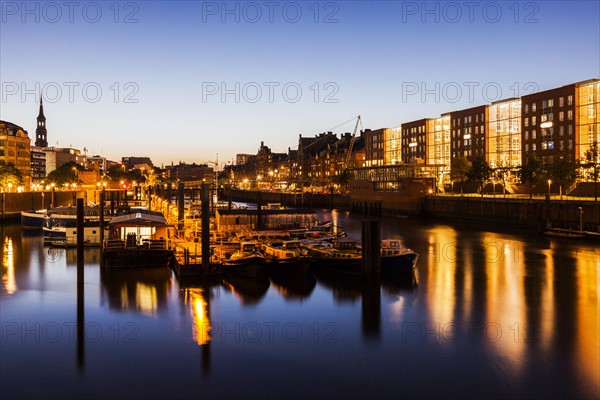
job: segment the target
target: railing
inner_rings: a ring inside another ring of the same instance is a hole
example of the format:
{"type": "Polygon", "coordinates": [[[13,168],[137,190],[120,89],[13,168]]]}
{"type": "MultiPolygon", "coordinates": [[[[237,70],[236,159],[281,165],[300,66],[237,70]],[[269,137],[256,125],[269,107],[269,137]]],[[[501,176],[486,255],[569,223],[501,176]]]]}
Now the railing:
{"type": "Polygon", "coordinates": [[[105,251],[135,250],[141,249],[152,250],[167,250],[167,241],[164,239],[145,239],[141,246],[136,243],[127,243],[126,241],[118,239],[106,239],[104,247],[105,251]]]}

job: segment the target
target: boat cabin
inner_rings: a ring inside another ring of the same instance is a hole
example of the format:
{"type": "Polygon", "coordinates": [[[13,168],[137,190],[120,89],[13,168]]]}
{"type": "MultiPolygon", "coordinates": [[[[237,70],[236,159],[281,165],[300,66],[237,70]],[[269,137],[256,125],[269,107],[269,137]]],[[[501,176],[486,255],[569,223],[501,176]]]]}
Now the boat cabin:
{"type": "Polygon", "coordinates": [[[131,249],[137,248],[158,249],[166,249],[171,235],[170,230],[174,228],[167,224],[165,217],[160,213],[145,211],[121,215],[113,218],[109,223],[109,235],[107,239],[107,247],[131,249]]]}

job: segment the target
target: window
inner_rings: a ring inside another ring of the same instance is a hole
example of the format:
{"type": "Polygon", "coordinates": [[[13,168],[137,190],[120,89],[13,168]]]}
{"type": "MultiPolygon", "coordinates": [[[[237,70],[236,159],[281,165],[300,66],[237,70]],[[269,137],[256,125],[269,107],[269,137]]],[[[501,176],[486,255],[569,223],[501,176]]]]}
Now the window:
{"type": "Polygon", "coordinates": [[[536,131],[534,128],[532,131],[532,140],[535,140],[536,138],[536,131]]]}
{"type": "Polygon", "coordinates": [[[562,111],[560,112],[559,113],[559,121],[564,121],[564,112],[562,111]]]}
{"type": "Polygon", "coordinates": [[[536,116],[532,116],[531,121],[531,125],[533,126],[537,125],[537,120],[536,116]]]}
{"type": "Polygon", "coordinates": [[[525,144],[525,152],[528,152],[529,150],[529,144],[525,144]]]}
{"type": "Polygon", "coordinates": [[[572,135],[573,133],[573,128],[571,124],[569,124],[568,127],[567,132],[568,130],[568,135],[572,135]]]}
{"type": "Polygon", "coordinates": [[[536,151],[536,143],[533,143],[532,146],[532,151],[536,151]]]}
{"type": "Polygon", "coordinates": [[[559,107],[563,107],[564,105],[564,97],[559,97],[559,107]]]}
{"type": "Polygon", "coordinates": [[[570,106],[573,104],[573,96],[571,95],[570,94],[567,98],[567,105],[570,106]]]}
{"type": "Polygon", "coordinates": [[[531,108],[532,112],[536,112],[537,109],[536,104],[537,103],[532,103],[532,107],[531,108]]]}
{"type": "Polygon", "coordinates": [[[549,99],[548,102],[548,107],[553,107],[554,105],[553,99],[549,99]]]}
{"type": "Polygon", "coordinates": [[[529,105],[527,104],[525,104],[524,108],[524,112],[526,115],[529,111],[529,105]]]}
{"type": "Polygon", "coordinates": [[[568,149],[571,150],[573,149],[573,140],[570,139],[568,142],[568,149]]]}
{"type": "Polygon", "coordinates": [[[568,120],[572,120],[573,118],[573,112],[572,110],[568,110],[567,112],[567,116],[568,120]]]}
{"type": "Polygon", "coordinates": [[[524,126],[527,127],[529,126],[529,119],[527,116],[524,120],[524,126]]]}
{"type": "Polygon", "coordinates": [[[564,136],[564,126],[561,125],[559,128],[559,134],[560,136],[564,136]]]}
{"type": "Polygon", "coordinates": [[[525,132],[525,140],[529,140],[529,132],[527,129],[525,132]]]}

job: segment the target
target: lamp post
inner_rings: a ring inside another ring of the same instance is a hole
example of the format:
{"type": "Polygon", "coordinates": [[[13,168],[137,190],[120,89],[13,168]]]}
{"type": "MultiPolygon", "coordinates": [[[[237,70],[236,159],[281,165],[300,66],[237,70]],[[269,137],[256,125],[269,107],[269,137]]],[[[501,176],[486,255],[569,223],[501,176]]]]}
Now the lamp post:
{"type": "Polygon", "coordinates": [[[552,180],[549,179],[547,182],[548,184],[548,195],[550,199],[551,192],[551,188],[552,180]]]}
{"type": "Polygon", "coordinates": [[[583,231],[583,211],[582,207],[578,207],[579,213],[580,214],[579,229],[581,231],[583,231]]]}

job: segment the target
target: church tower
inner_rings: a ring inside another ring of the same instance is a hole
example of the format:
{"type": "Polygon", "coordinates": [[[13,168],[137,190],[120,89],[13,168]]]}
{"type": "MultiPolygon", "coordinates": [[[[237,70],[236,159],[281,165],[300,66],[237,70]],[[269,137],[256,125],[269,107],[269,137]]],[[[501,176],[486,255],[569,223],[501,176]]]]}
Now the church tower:
{"type": "Polygon", "coordinates": [[[40,147],[48,147],[47,137],[46,120],[43,111],[43,100],[40,95],[40,103],[39,114],[37,118],[36,139],[35,146],[40,147]]]}

